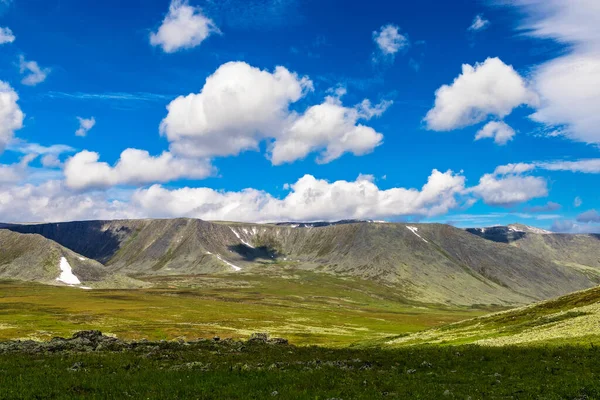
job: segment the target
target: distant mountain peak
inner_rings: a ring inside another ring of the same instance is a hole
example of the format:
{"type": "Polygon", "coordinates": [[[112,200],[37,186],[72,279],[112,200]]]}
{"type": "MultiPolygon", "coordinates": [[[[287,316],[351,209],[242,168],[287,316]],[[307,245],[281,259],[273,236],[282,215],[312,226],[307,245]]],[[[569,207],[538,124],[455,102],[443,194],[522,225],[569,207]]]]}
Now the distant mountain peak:
{"type": "Polygon", "coordinates": [[[532,233],[541,234],[552,234],[553,232],[539,228],[526,225],[517,223],[516,224],[512,224],[508,225],[508,229],[511,230],[518,232],[532,233]]]}

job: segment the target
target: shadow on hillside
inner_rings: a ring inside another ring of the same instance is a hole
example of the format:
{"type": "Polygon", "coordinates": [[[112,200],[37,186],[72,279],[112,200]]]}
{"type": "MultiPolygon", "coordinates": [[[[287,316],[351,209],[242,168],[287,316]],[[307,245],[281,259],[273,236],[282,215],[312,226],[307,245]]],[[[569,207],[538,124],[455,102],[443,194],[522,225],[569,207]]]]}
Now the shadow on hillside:
{"type": "Polygon", "coordinates": [[[102,229],[104,221],[78,221],[73,222],[31,225],[9,225],[4,228],[15,232],[29,234],[38,234],[56,242],[67,248],[88,258],[104,263],[113,257],[120,247],[120,237],[127,236],[132,232],[128,227],[120,227],[116,232],[102,229]]]}
{"type": "Polygon", "coordinates": [[[272,260],[277,259],[278,255],[275,250],[266,246],[257,247],[253,248],[248,246],[244,244],[239,244],[237,245],[228,246],[229,250],[233,251],[242,256],[245,260],[250,262],[255,261],[258,259],[267,260],[272,260]]]}
{"type": "Polygon", "coordinates": [[[520,240],[526,236],[526,232],[514,231],[510,231],[503,227],[493,227],[491,228],[486,228],[484,233],[480,229],[474,228],[470,228],[466,229],[467,232],[488,240],[500,243],[508,243],[520,240]]]}

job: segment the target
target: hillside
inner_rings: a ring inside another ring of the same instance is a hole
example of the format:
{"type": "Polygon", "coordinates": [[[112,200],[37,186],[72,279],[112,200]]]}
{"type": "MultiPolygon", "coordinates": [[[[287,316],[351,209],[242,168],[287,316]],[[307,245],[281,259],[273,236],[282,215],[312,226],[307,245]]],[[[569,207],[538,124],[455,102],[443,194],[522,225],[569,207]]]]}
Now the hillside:
{"type": "MultiPolygon", "coordinates": [[[[90,221],[49,224],[7,226],[11,231],[40,234],[84,256],[102,262],[109,272],[135,276],[193,275],[214,273],[275,274],[288,270],[305,270],[371,280],[386,286],[412,301],[461,305],[519,305],[553,297],[593,286],[599,281],[598,274],[553,261],[517,247],[479,238],[463,230],[440,224],[395,224],[347,221],[343,223],[301,226],[296,223],[271,225],[219,222],[215,223],[182,218],[169,220],[90,221]]],[[[600,246],[589,253],[598,254],[600,246]]]]}
{"type": "Polygon", "coordinates": [[[587,344],[600,342],[600,332],[598,328],[600,321],[600,288],[596,287],[557,298],[515,309],[476,318],[465,321],[387,341],[389,345],[400,346],[422,344],[462,344],[471,343],[489,346],[557,344],[587,344]]]}
{"type": "Polygon", "coordinates": [[[34,234],[22,234],[0,229],[0,278],[6,278],[54,284],[61,284],[79,286],[93,282],[101,281],[107,277],[107,273],[104,267],[96,261],[88,259],[40,235],[34,234]]]}
{"type": "Polygon", "coordinates": [[[507,226],[500,226],[485,228],[471,228],[466,231],[491,241],[509,244],[539,257],[595,275],[600,271],[600,235],[590,234],[558,234],[518,224],[514,224],[507,226]]]}

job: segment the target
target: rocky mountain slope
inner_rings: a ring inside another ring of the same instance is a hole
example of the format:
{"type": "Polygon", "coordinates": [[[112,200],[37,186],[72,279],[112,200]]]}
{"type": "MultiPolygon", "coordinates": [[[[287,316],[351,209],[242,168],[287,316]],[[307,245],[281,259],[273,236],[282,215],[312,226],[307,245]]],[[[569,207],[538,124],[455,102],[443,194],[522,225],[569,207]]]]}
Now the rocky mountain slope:
{"type": "MultiPolygon", "coordinates": [[[[107,271],[131,276],[200,274],[225,272],[236,273],[276,273],[281,269],[296,268],[372,280],[388,286],[409,299],[424,302],[466,305],[485,304],[507,305],[522,304],[549,298],[596,285],[600,275],[592,262],[586,270],[555,262],[530,251],[477,237],[463,230],[440,224],[395,224],[347,221],[337,224],[311,225],[294,223],[271,225],[201,221],[194,219],[91,221],[32,225],[13,225],[5,228],[22,233],[37,233],[89,258],[97,260],[106,266],[107,271]]],[[[600,250],[598,246],[594,250],[596,255],[600,250]]]]}
{"type": "Polygon", "coordinates": [[[508,226],[498,226],[486,228],[471,228],[466,231],[481,237],[496,242],[505,243],[547,260],[577,269],[595,276],[600,270],[600,234],[559,234],[519,224],[513,224],[508,226]]]}
{"type": "Polygon", "coordinates": [[[87,284],[100,281],[106,278],[108,274],[104,266],[98,262],[82,256],[64,247],[53,241],[36,234],[22,234],[0,229],[0,278],[6,278],[55,284],[61,284],[82,287],[87,284]]]}

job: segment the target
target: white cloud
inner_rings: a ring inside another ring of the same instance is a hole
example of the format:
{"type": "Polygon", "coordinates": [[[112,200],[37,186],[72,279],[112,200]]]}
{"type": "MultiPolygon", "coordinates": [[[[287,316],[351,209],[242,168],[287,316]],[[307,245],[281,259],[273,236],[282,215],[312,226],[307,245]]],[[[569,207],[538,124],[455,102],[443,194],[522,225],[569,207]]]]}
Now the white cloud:
{"type": "Polygon", "coordinates": [[[600,225],[593,222],[587,223],[579,223],[575,221],[567,220],[555,220],[551,228],[552,231],[556,232],[576,234],[600,233],[600,225]]]}
{"type": "Polygon", "coordinates": [[[585,173],[595,174],[600,172],[600,158],[593,159],[585,159],[574,161],[564,161],[560,160],[539,162],[508,164],[497,167],[494,173],[498,175],[513,174],[519,174],[537,169],[540,169],[552,171],[561,171],[585,173]]]}
{"type": "Polygon", "coordinates": [[[600,223],[600,213],[598,213],[598,211],[592,209],[592,210],[587,211],[578,215],[576,219],[578,222],[587,223],[600,223]]]}
{"type": "Polygon", "coordinates": [[[41,162],[43,167],[48,168],[57,168],[62,166],[63,165],[58,156],[59,155],[53,154],[47,154],[42,157],[41,162]]]}
{"type": "Polygon", "coordinates": [[[373,39],[376,44],[381,55],[393,58],[397,52],[408,47],[410,42],[407,36],[400,33],[400,29],[398,26],[391,24],[380,27],[379,31],[374,31],[372,34],[373,39]]]}
{"type": "Polygon", "coordinates": [[[297,160],[316,150],[324,149],[317,160],[321,163],[327,163],[338,158],[344,153],[349,152],[355,155],[362,155],[370,152],[382,143],[383,135],[377,132],[372,128],[356,123],[361,118],[368,119],[382,114],[391,103],[383,103],[374,107],[368,101],[362,103],[355,108],[348,108],[343,106],[339,98],[333,97],[327,97],[324,103],[311,107],[290,126],[281,137],[273,143],[271,161],[275,165],[297,160]]]}
{"type": "Polygon", "coordinates": [[[574,199],[573,203],[574,207],[578,208],[579,207],[583,204],[583,203],[582,199],[578,196],[574,199]]]}
{"type": "Polygon", "coordinates": [[[552,171],[565,171],[585,173],[600,173],[600,157],[595,159],[586,159],[574,161],[558,161],[544,162],[536,163],[536,167],[552,171]]]}
{"type": "Polygon", "coordinates": [[[520,174],[531,171],[531,170],[535,169],[536,165],[529,163],[512,163],[514,164],[509,164],[496,167],[494,174],[498,175],[515,174],[520,174]]]}
{"type": "Polygon", "coordinates": [[[537,101],[536,95],[527,85],[524,79],[510,66],[505,64],[498,58],[488,58],[482,63],[477,63],[474,67],[465,63],[462,67],[462,74],[457,77],[451,85],[444,85],[437,90],[434,108],[429,111],[425,118],[428,129],[439,131],[448,131],[479,123],[491,116],[501,119],[511,113],[513,109],[521,105],[535,105],[537,101]]]}
{"type": "Polygon", "coordinates": [[[48,181],[37,186],[29,184],[20,186],[0,187],[0,221],[57,221],[91,219],[122,218],[194,217],[209,220],[263,221],[310,220],[335,220],[349,218],[383,218],[407,215],[436,216],[460,206],[465,179],[462,175],[448,171],[444,173],[434,170],[422,189],[393,188],[385,190],[378,188],[370,176],[362,176],[354,181],[340,181],[330,182],[306,175],[287,187],[290,192],[281,199],[263,191],[248,189],[236,192],[219,191],[208,188],[185,188],[170,190],[159,185],[130,192],[115,193],[110,191],[78,192],[60,181],[48,181]],[[121,200],[110,200],[116,197],[121,200]]]}
{"type": "Polygon", "coordinates": [[[480,31],[485,29],[489,26],[490,22],[490,21],[484,18],[482,14],[477,14],[474,18],[472,23],[467,30],[475,32],[480,31]]]}
{"type": "Polygon", "coordinates": [[[13,139],[15,131],[22,128],[23,124],[24,115],[17,103],[19,96],[9,84],[2,81],[0,81],[0,155],[4,150],[9,142],[13,139]]]}
{"type": "Polygon", "coordinates": [[[381,135],[370,128],[356,123],[360,119],[368,119],[380,115],[392,102],[383,102],[373,107],[369,101],[365,101],[354,107],[344,107],[339,99],[343,92],[338,92],[337,97],[327,97],[324,103],[310,107],[303,115],[290,110],[290,105],[298,101],[314,88],[309,77],[300,77],[283,67],[278,67],[272,72],[255,68],[243,62],[230,62],[221,66],[208,78],[200,93],[178,97],[167,106],[168,114],[161,123],[160,132],[169,139],[171,152],[189,157],[209,157],[235,155],[247,150],[257,150],[261,141],[271,139],[272,160],[274,164],[293,161],[304,157],[310,152],[323,150],[320,160],[327,163],[346,152],[362,154],[373,150],[381,141],[381,135]]]}
{"type": "Polygon", "coordinates": [[[113,167],[104,162],[99,162],[99,154],[94,152],[86,151],[79,152],[66,161],[64,171],[67,186],[77,190],[101,188],[105,188],[117,185],[138,185],[156,182],[166,182],[177,179],[184,178],[202,179],[208,176],[214,171],[208,162],[177,158],[170,153],[164,152],[159,156],[152,157],[147,151],[129,148],[123,151],[118,162],[113,167]]]}
{"type": "Polygon", "coordinates": [[[45,146],[35,143],[29,143],[20,139],[13,139],[8,147],[8,150],[28,155],[42,156],[41,161],[42,165],[46,168],[57,168],[62,166],[60,159],[60,155],[64,153],[70,153],[76,150],[70,146],[59,144],[49,146],[45,146]]]}
{"type": "Polygon", "coordinates": [[[94,117],[87,119],[79,117],[76,118],[79,122],[79,127],[76,131],[75,134],[76,136],[85,137],[90,130],[95,126],[96,122],[96,121],[94,117]]]}
{"type": "Polygon", "coordinates": [[[3,44],[10,43],[14,42],[16,38],[15,37],[13,33],[10,28],[4,27],[0,27],[0,45],[3,44]]]}
{"type": "Polygon", "coordinates": [[[258,148],[258,143],[266,137],[272,137],[282,130],[290,113],[287,106],[301,98],[306,91],[312,90],[312,82],[306,77],[300,77],[283,67],[277,67],[273,73],[253,67],[243,62],[231,62],[220,66],[207,80],[200,93],[181,96],[174,100],[167,106],[168,114],[161,124],[160,131],[170,140],[172,150],[177,153],[199,156],[214,156],[235,155],[245,150],[258,148]]]}
{"type": "Polygon", "coordinates": [[[95,219],[140,218],[136,211],[127,204],[120,201],[110,200],[106,192],[82,193],[73,193],[62,181],[51,180],[38,185],[29,184],[18,186],[0,187],[0,221],[7,222],[50,222],[95,219]]]}
{"type": "Polygon", "coordinates": [[[21,181],[25,178],[27,174],[27,170],[29,163],[37,157],[34,155],[26,155],[17,163],[7,165],[3,164],[0,164],[0,185],[11,183],[15,183],[21,181]]]}
{"type": "Polygon", "coordinates": [[[21,139],[14,139],[8,147],[8,150],[25,154],[29,154],[44,155],[48,154],[57,155],[64,153],[74,152],[76,150],[72,147],[67,145],[59,144],[52,145],[48,146],[44,146],[37,143],[30,143],[25,141],[21,139]]]}
{"type": "Polygon", "coordinates": [[[508,141],[512,140],[516,133],[515,133],[514,129],[502,121],[490,121],[481,129],[477,133],[474,140],[479,140],[485,138],[493,138],[495,143],[499,145],[505,145],[508,141]]]}
{"type": "Polygon", "coordinates": [[[516,204],[525,202],[535,198],[544,197],[548,195],[547,183],[544,178],[529,176],[520,176],[512,175],[499,177],[493,174],[487,174],[482,176],[477,186],[471,189],[473,193],[481,197],[486,204],[497,206],[512,206],[516,204]]]}
{"type": "Polygon", "coordinates": [[[27,74],[21,81],[22,84],[30,86],[34,86],[44,81],[49,73],[51,72],[51,68],[41,68],[36,61],[26,61],[22,54],[19,59],[19,66],[21,75],[27,74]]]}
{"type": "Polygon", "coordinates": [[[165,53],[172,53],[182,49],[187,49],[195,47],[199,45],[213,33],[221,33],[213,21],[204,15],[199,7],[190,6],[187,0],[172,0],[167,14],[157,32],[150,33],[150,43],[154,46],[160,46],[165,53]]]}
{"type": "Polygon", "coordinates": [[[421,190],[400,188],[381,190],[369,179],[360,178],[353,182],[343,181],[329,182],[306,175],[293,184],[289,185],[290,193],[282,199],[276,198],[265,192],[249,189],[238,192],[221,192],[206,188],[186,188],[169,190],[158,185],[136,192],[131,201],[146,213],[157,216],[169,217],[181,215],[211,220],[234,220],[239,221],[332,220],[348,218],[383,218],[404,215],[438,215],[458,206],[456,198],[464,188],[464,177],[450,172],[443,173],[434,170],[426,183],[421,190]]]}
{"type": "Polygon", "coordinates": [[[552,126],[559,127],[560,131],[571,139],[587,143],[600,143],[600,115],[597,111],[600,107],[600,24],[600,3],[596,0],[515,0],[509,3],[524,12],[525,18],[520,28],[527,34],[537,38],[552,39],[568,46],[569,50],[566,54],[542,64],[533,72],[532,80],[536,90],[540,95],[540,105],[532,117],[536,121],[552,126]]]}

